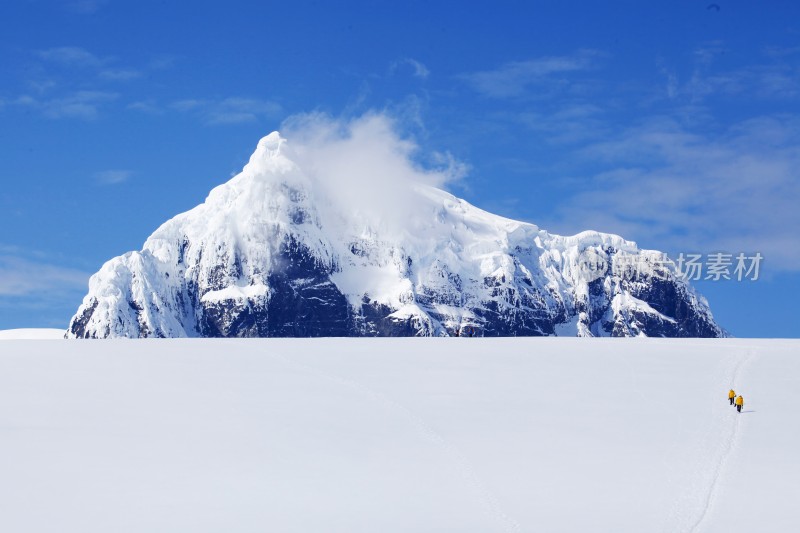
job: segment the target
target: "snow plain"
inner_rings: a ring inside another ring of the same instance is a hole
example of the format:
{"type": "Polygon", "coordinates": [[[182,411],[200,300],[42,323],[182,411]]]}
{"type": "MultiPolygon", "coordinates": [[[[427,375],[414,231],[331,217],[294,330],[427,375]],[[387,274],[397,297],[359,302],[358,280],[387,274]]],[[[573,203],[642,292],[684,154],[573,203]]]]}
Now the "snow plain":
{"type": "Polygon", "coordinates": [[[516,339],[395,339],[128,340],[108,341],[4,340],[0,342],[0,531],[83,533],[96,532],[534,532],[611,531],[618,532],[743,532],[796,531],[800,525],[800,426],[795,404],[800,384],[800,341],[522,338],[516,339]],[[745,411],[738,415],[726,400],[730,386],[745,395],[745,411]]]}
{"type": "Polygon", "coordinates": [[[0,330],[0,340],[10,340],[14,339],[19,340],[26,340],[63,339],[66,333],[63,329],[45,328],[19,328],[17,329],[0,330]]]}

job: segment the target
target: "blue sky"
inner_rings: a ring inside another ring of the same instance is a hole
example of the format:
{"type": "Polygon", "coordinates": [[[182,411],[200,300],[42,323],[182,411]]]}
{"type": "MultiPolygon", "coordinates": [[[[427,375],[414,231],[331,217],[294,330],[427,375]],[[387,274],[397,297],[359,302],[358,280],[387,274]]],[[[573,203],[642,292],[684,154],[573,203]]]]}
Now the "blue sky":
{"type": "Polygon", "coordinates": [[[203,201],[207,193],[242,167],[258,140],[296,114],[322,112],[343,119],[376,110],[392,116],[403,133],[421,145],[420,156],[446,151],[469,167],[469,173],[449,190],[483,208],[566,235],[590,228],[620,234],[644,247],[675,253],[762,253],[760,280],[698,283],[719,322],[736,336],[800,337],[792,295],[800,294],[800,27],[800,7],[794,2],[333,2],[126,2],[94,0],[51,2],[28,0],[0,5],[0,280],[0,327],[65,327],[85,292],[87,279],[108,258],[139,248],[161,222],[203,201]]]}

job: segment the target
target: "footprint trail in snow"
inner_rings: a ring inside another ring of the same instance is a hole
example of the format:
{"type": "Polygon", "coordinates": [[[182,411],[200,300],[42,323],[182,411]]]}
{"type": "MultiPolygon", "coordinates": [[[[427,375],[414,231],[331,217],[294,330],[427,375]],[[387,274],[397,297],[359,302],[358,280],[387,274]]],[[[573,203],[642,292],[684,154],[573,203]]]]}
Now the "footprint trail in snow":
{"type": "MultiPolygon", "coordinates": [[[[726,470],[729,461],[737,447],[742,430],[742,418],[725,402],[727,409],[723,410],[722,419],[711,424],[708,432],[702,442],[701,451],[707,449],[711,451],[701,457],[697,470],[697,474],[685,493],[677,502],[665,531],[684,531],[688,533],[699,533],[703,530],[709,515],[715,504],[721,485],[720,481],[726,470]]],[[[755,356],[754,352],[749,352],[737,359],[731,369],[726,374],[724,383],[720,383],[720,392],[730,387],[738,391],[742,383],[742,377],[745,369],[755,356]]],[[[714,416],[720,416],[719,409],[714,409],[714,416]]]]}

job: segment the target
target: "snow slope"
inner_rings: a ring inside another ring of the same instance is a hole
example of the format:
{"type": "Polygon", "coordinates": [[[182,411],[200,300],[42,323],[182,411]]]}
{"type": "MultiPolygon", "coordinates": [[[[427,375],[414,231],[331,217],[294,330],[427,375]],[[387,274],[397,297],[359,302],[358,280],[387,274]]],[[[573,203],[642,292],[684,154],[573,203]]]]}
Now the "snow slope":
{"type": "Polygon", "coordinates": [[[639,249],[636,244],[618,236],[589,231],[568,238],[551,234],[536,226],[488,213],[440,189],[412,182],[361,199],[356,188],[337,193],[326,180],[319,177],[319,167],[334,167],[332,179],[351,171],[354,160],[373,157],[386,161],[380,171],[390,171],[410,163],[391,154],[360,152],[342,162],[335,151],[309,164],[301,146],[295,147],[276,131],[262,139],[242,172],[211,191],[205,203],[164,223],[146,240],[143,249],[110,260],[91,278],[89,291],[70,323],[68,335],[76,338],[141,337],[447,336],[470,326],[481,336],[523,336],[538,335],[716,337],[723,335],[704,300],[683,280],[660,252],[639,249]]]}
{"type": "Polygon", "coordinates": [[[39,339],[46,339],[50,340],[55,339],[63,339],[65,336],[65,330],[50,328],[21,328],[17,329],[0,330],[0,340],[19,339],[26,339],[30,340],[39,339]]]}
{"type": "Polygon", "coordinates": [[[521,339],[291,339],[70,342],[0,341],[0,531],[81,533],[132,532],[472,532],[713,532],[794,531],[800,521],[796,484],[800,476],[800,430],[795,412],[796,391],[800,389],[800,341],[787,341],[527,338],[521,339]],[[730,386],[745,395],[745,410],[740,416],[726,402],[730,386]]]}

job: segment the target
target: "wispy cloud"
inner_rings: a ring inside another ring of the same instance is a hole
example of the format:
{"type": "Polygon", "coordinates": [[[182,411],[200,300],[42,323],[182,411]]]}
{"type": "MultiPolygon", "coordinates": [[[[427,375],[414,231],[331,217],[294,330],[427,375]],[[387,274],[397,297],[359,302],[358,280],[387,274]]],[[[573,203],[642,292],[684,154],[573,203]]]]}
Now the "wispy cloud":
{"type": "Polygon", "coordinates": [[[115,81],[127,81],[143,77],[143,72],[135,69],[125,68],[119,68],[117,69],[106,69],[99,72],[99,77],[106,80],[115,81]]]}
{"type": "Polygon", "coordinates": [[[409,67],[413,76],[423,79],[426,79],[430,74],[429,69],[422,63],[412,58],[407,57],[393,63],[390,70],[393,74],[402,67],[409,67]]]}
{"type": "Polygon", "coordinates": [[[42,327],[49,326],[66,328],[67,319],[75,312],[82,298],[87,292],[90,273],[67,265],[65,258],[38,250],[0,243],[0,310],[5,310],[3,319],[10,320],[19,327],[42,327]]]}
{"type": "Polygon", "coordinates": [[[86,290],[90,274],[76,269],[64,267],[36,260],[32,260],[6,253],[0,253],[0,297],[17,296],[32,296],[44,299],[55,298],[66,293],[86,290]]]}
{"type": "Polygon", "coordinates": [[[78,91],[61,97],[41,99],[28,95],[22,95],[13,102],[17,105],[32,108],[40,111],[45,117],[53,119],[72,118],[91,120],[98,118],[101,107],[117,99],[119,95],[115,93],[100,91],[78,91]]]}
{"type": "Polygon", "coordinates": [[[516,167],[519,173],[563,176],[561,183],[547,182],[562,194],[561,204],[534,221],[565,234],[591,229],[618,233],[648,246],[674,252],[761,252],[770,270],[800,271],[800,249],[795,244],[800,215],[794,206],[800,199],[800,184],[796,170],[800,165],[800,114],[796,113],[796,99],[800,97],[800,72],[793,49],[771,50],[754,64],[722,69],[726,44],[712,41],[694,49],[690,63],[679,70],[662,59],[654,65],[666,81],[653,99],[652,86],[642,81],[631,83],[606,79],[603,85],[589,84],[598,58],[591,53],[510,63],[498,69],[462,76],[478,93],[497,98],[510,98],[503,110],[483,114],[487,125],[477,129],[507,136],[525,126],[537,144],[560,144],[561,160],[552,163],[533,161],[528,158],[496,158],[497,166],[516,167]],[[750,119],[732,119],[730,103],[739,100],[743,105],[735,115],[750,119]],[[753,115],[752,99],[762,99],[759,114],[753,115]],[[575,82],[590,89],[586,94],[574,91],[575,82]],[[544,93],[552,98],[527,98],[534,93],[544,93]]]}
{"type": "Polygon", "coordinates": [[[800,54],[800,46],[787,47],[775,46],[768,46],[763,49],[764,55],[771,57],[782,58],[793,55],[800,54]]]}
{"type": "Polygon", "coordinates": [[[390,232],[414,231],[410,226],[431,216],[419,202],[414,190],[418,185],[442,186],[460,179],[466,170],[464,165],[448,154],[434,153],[424,154],[414,141],[401,135],[398,119],[386,113],[371,112],[352,119],[338,119],[319,113],[292,116],[282,124],[281,129],[287,140],[287,148],[300,167],[305,169],[314,190],[321,191],[326,201],[318,204],[322,218],[334,221],[344,212],[351,212],[390,232]],[[430,160],[430,164],[419,164],[422,159],[430,160]]]}
{"type": "Polygon", "coordinates": [[[41,95],[57,87],[58,83],[51,79],[42,79],[40,80],[31,80],[27,82],[28,86],[36,93],[41,95]]]}
{"type": "Polygon", "coordinates": [[[102,67],[110,62],[111,58],[101,58],[80,47],[64,46],[37,51],[37,56],[44,60],[58,64],[62,66],[75,67],[102,67]]]}
{"type": "Polygon", "coordinates": [[[173,109],[182,112],[186,112],[198,109],[206,108],[207,106],[212,105],[212,102],[208,100],[194,99],[184,99],[172,103],[170,106],[173,109]]]}
{"type": "Polygon", "coordinates": [[[178,57],[173,55],[159,55],[153,59],[147,64],[147,68],[151,70],[163,70],[171,68],[178,61],[178,57]]]}
{"type": "Polygon", "coordinates": [[[264,118],[273,118],[281,114],[282,108],[277,102],[255,98],[231,97],[220,100],[196,99],[189,99],[173,102],[169,107],[176,111],[195,114],[207,124],[213,125],[228,124],[236,124],[257,121],[264,118]]]}
{"type": "Polygon", "coordinates": [[[694,104],[719,96],[730,97],[759,98],[765,100],[782,100],[800,97],[800,67],[793,61],[789,60],[800,48],[780,48],[770,47],[763,50],[764,58],[762,62],[729,69],[718,68],[718,59],[728,52],[722,42],[714,41],[695,48],[692,55],[694,59],[690,75],[681,77],[676,68],[661,65],[661,73],[667,80],[665,92],[668,98],[674,100],[685,99],[694,104]]]}
{"type": "Polygon", "coordinates": [[[160,108],[156,101],[150,99],[146,100],[138,101],[130,103],[126,107],[128,109],[148,114],[154,115],[158,115],[163,114],[164,111],[160,108]]]}
{"type": "Polygon", "coordinates": [[[113,185],[122,183],[128,180],[134,173],[129,170],[104,170],[106,171],[96,172],[94,176],[97,182],[104,185],[113,185]]]}
{"type": "MultiPolygon", "coordinates": [[[[143,77],[145,73],[142,69],[120,66],[117,58],[99,56],[81,47],[65,46],[36,51],[36,56],[45,62],[66,69],[77,69],[94,71],[98,78],[105,81],[124,82],[143,77]]],[[[165,59],[161,59],[154,62],[160,66],[152,66],[153,69],[162,69],[168,66],[165,59]]]]}
{"type": "Polygon", "coordinates": [[[605,112],[603,108],[594,104],[582,102],[565,102],[562,106],[554,109],[535,109],[505,114],[506,119],[511,123],[524,126],[529,130],[538,134],[538,137],[548,144],[568,144],[595,140],[609,134],[609,126],[603,120],[605,112]]]}
{"type": "Polygon", "coordinates": [[[534,86],[553,82],[555,76],[593,69],[605,55],[597,50],[583,49],[569,56],[553,56],[537,58],[529,60],[509,62],[496,69],[463,74],[459,76],[477,91],[486,96],[496,98],[516,97],[524,94],[534,86]]]}
{"type": "Polygon", "coordinates": [[[37,78],[27,80],[28,92],[6,101],[6,107],[15,106],[33,109],[50,119],[70,119],[93,120],[101,116],[101,111],[119,98],[120,94],[106,89],[108,82],[125,82],[142,77],[144,72],[137,69],[116,66],[117,59],[110,57],[101,57],[81,47],[65,46],[36,51],[34,55],[40,60],[31,70],[36,73],[37,78]]]}
{"type": "Polygon", "coordinates": [[[555,225],[569,232],[590,228],[613,232],[673,251],[696,251],[761,252],[774,269],[800,271],[800,250],[796,245],[796,232],[800,225],[800,213],[796,208],[800,193],[796,172],[800,165],[800,118],[789,116],[767,116],[749,120],[736,124],[720,135],[701,134],[687,129],[670,118],[654,118],[611,139],[590,144],[582,152],[583,158],[604,163],[609,168],[581,186],[579,192],[566,200],[560,211],[561,216],[555,225]]]}
{"type": "MultiPolygon", "coordinates": [[[[47,118],[93,120],[99,117],[104,109],[109,107],[111,103],[120,99],[120,93],[107,89],[111,83],[117,84],[128,82],[142,78],[147,74],[147,70],[122,66],[116,58],[109,56],[101,56],[81,47],[73,46],[63,46],[35,51],[34,56],[39,60],[31,70],[39,77],[27,81],[29,93],[20,95],[7,103],[34,109],[47,118]]],[[[142,106],[131,105],[129,108],[135,109],[142,106]]],[[[169,65],[164,63],[158,68],[165,68],[169,65]]],[[[154,65],[147,69],[156,69],[154,65]]]]}

